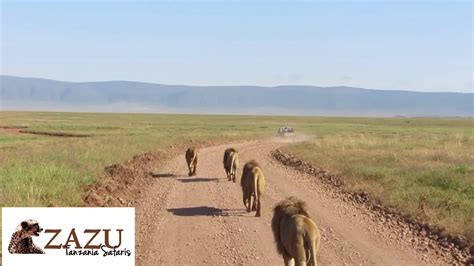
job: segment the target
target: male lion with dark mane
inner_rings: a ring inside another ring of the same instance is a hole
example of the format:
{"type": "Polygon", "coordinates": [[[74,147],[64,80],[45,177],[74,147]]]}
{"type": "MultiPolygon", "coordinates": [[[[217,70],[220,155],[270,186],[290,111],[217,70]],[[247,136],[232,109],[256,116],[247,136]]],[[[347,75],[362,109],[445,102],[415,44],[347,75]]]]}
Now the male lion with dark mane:
{"type": "Polygon", "coordinates": [[[194,148],[195,147],[191,147],[187,149],[185,156],[187,164],[189,171],[188,175],[191,176],[197,175],[196,174],[196,170],[198,162],[198,149],[194,148]]]}
{"type": "Polygon", "coordinates": [[[256,161],[252,160],[244,165],[243,171],[241,179],[241,184],[243,195],[243,202],[247,209],[247,212],[256,211],[256,217],[261,217],[261,198],[264,191],[265,181],[265,177],[259,165],[256,161]],[[251,201],[253,197],[253,202],[251,201]]]}
{"type": "Polygon", "coordinates": [[[238,152],[233,148],[229,148],[225,150],[223,161],[224,167],[228,180],[230,181],[232,180],[235,184],[236,180],[236,177],[237,169],[239,165],[238,152]]]}
{"type": "Polygon", "coordinates": [[[294,197],[290,197],[277,204],[274,208],[274,213],[271,224],[278,253],[282,255],[284,260],[285,265],[299,265],[317,265],[317,260],[316,255],[320,245],[321,235],[319,229],[310,217],[306,203],[294,197]]]}

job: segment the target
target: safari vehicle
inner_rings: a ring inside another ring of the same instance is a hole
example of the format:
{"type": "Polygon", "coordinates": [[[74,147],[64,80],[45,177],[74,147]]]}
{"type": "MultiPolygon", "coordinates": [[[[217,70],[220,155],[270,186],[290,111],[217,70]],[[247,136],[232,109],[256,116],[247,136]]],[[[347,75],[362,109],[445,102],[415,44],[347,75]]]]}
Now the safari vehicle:
{"type": "Polygon", "coordinates": [[[284,126],[286,127],[280,127],[277,132],[279,136],[289,136],[294,135],[294,129],[292,127],[288,127],[284,126]]]}

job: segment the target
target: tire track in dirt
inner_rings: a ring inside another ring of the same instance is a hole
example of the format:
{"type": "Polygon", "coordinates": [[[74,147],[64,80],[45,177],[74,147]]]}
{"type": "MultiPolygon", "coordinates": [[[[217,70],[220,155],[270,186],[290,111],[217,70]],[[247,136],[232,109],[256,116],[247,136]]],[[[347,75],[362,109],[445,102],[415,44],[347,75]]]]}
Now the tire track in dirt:
{"type": "Polygon", "coordinates": [[[261,141],[217,146],[201,149],[197,175],[193,177],[184,176],[187,172],[183,153],[170,161],[157,171],[161,173],[172,173],[175,177],[167,178],[152,178],[149,187],[139,200],[136,208],[137,216],[137,265],[150,265],[205,264],[220,265],[225,264],[280,265],[284,262],[276,251],[270,225],[273,205],[287,196],[295,195],[308,202],[312,216],[321,229],[323,237],[318,262],[323,265],[360,264],[407,265],[440,264],[447,263],[432,254],[422,256],[408,246],[393,240],[391,236],[394,232],[388,229],[382,234],[373,228],[381,225],[372,221],[369,215],[332,195],[314,179],[282,166],[270,158],[269,153],[283,144],[273,141],[261,141]],[[243,164],[250,159],[256,159],[261,165],[266,176],[267,184],[262,203],[262,217],[256,218],[253,213],[246,213],[243,205],[239,180],[243,164]],[[232,146],[238,148],[241,162],[236,183],[227,181],[222,164],[222,156],[225,148],[232,146]]]}

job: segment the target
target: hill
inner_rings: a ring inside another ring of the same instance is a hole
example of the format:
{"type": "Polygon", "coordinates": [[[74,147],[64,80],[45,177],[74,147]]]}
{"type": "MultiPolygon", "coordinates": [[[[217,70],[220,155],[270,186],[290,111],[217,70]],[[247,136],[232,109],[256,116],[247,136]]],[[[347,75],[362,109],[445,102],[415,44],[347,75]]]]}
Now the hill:
{"type": "Polygon", "coordinates": [[[268,87],[254,86],[198,86],[168,85],[126,81],[84,82],[67,82],[43,79],[8,76],[0,76],[1,102],[2,110],[96,111],[117,112],[166,112],[189,113],[260,114],[369,116],[473,116],[474,93],[431,92],[421,92],[394,90],[377,90],[347,87],[285,86],[268,87]]]}

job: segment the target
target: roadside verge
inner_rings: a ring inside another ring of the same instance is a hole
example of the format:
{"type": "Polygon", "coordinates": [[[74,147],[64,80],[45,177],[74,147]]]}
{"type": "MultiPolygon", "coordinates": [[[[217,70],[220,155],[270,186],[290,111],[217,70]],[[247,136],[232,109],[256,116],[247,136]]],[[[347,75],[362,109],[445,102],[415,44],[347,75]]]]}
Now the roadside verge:
{"type": "Polygon", "coordinates": [[[400,212],[392,207],[382,205],[379,200],[372,198],[366,191],[350,191],[346,189],[343,179],[337,173],[316,167],[290,154],[286,154],[279,149],[272,151],[271,155],[275,160],[284,165],[302,173],[312,176],[320,180],[333,190],[344,200],[351,201],[362,206],[372,211],[375,215],[374,219],[383,221],[384,225],[392,227],[400,227],[401,232],[404,234],[410,233],[415,237],[411,240],[418,242],[423,248],[435,250],[436,253],[445,254],[452,256],[460,263],[465,263],[469,256],[474,256],[474,248],[465,236],[459,235],[453,236],[443,228],[435,225],[424,223],[400,212]]]}

